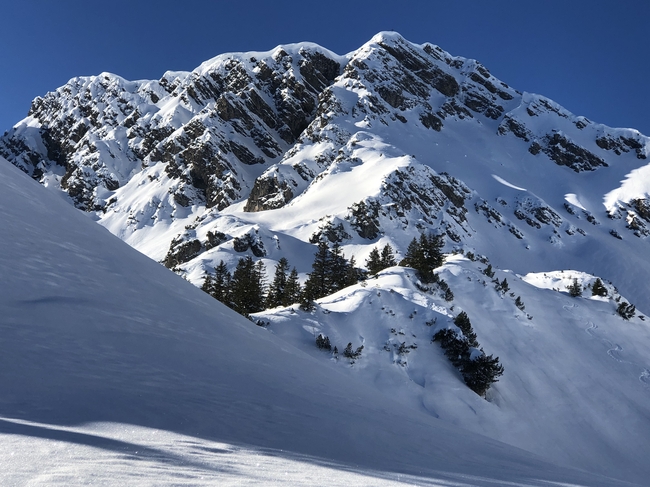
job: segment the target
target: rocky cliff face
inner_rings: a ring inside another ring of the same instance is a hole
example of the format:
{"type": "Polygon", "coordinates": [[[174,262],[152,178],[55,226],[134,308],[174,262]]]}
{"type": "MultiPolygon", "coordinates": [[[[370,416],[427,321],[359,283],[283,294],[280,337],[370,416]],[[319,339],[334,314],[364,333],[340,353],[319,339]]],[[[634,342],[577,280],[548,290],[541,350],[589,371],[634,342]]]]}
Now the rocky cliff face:
{"type": "Polygon", "coordinates": [[[402,253],[410,239],[422,232],[445,233],[448,247],[491,255],[496,263],[525,271],[533,252],[560,266],[568,260],[604,275],[623,260],[591,269],[584,252],[618,252],[623,238],[627,254],[646,252],[649,218],[650,171],[645,162],[650,149],[648,138],[631,129],[613,129],[573,114],[542,96],[519,92],[497,79],[478,61],[454,56],[431,44],[414,45],[395,33],[382,33],[345,57],[309,43],[281,46],[267,53],[225,54],[208,61],[191,72],[167,72],[160,80],[131,82],[111,74],[79,78],[33,102],[29,116],[0,140],[0,154],[46,185],[67,192],[78,208],[94,213],[98,221],[124,240],[200,284],[203,275],[222,259],[230,263],[244,253],[273,262],[284,256],[298,262],[299,272],[308,272],[314,241],[324,235],[362,263],[373,245],[389,241],[402,253]]]}
{"type": "Polygon", "coordinates": [[[134,174],[161,162],[167,177],[175,183],[169,186],[175,203],[185,207],[196,204],[222,209],[247,194],[251,178],[258,171],[250,166],[263,166],[281,157],[316,115],[318,94],[337,77],[342,66],[318,46],[280,47],[259,57],[255,53],[220,56],[204,64],[191,73],[167,73],[158,81],[130,82],[108,72],[97,76],[72,79],[68,84],[33,101],[27,121],[2,139],[0,152],[38,180],[49,174],[58,174],[60,187],[70,195],[78,208],[103,212],[110,200],[107,196],[130,181],[134,174]]]}

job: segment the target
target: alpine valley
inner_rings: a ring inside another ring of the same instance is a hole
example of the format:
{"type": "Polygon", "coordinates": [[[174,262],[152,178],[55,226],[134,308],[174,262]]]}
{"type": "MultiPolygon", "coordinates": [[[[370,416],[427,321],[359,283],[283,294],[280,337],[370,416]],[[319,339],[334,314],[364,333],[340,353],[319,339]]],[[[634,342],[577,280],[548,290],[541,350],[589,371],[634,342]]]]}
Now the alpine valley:
{"type": "MultiPolygon", "coordinates": [[[[293,452],[265,462],[267,484],[283,484],[282,470],[294,468],[291,484],[406,483],[426,485],[648,485],[650,470],[650,313],[650,139],[633,129],[612,128],[575,115],[544,96],[518,91],[497,79],[479,61],[451,55],[433,44],[415,45],[394,32],[383,32],[344,57],[310,42],[280,46],[271,51],[223,54],[188,72],[168,72],[159,80],[129,81],[110,73],[78,78],[34,101],[28,115],[0,138],[4,211],[30,222],[30,235],[17,240],[18,224],[2,233],[3,248],[31,253],[30,241],[53,240],[39,252],[54,276],[61,265],[81,283],[98,271],[89,262],[102,261],[96,282],[103,297],[83,297],[99,320],[91,327],[110,342],[93,344],[91,336],[56,378],[61,381],[86,359],[93,365],[83,380],[117,403],[160,409],[157,420],[142,419],[143,413],[91,414],[98,406],[67,408],[82,392],[70,393],[54,406],[21,403],[20,375],[2,375],[1,416],[61,426],[104,421],[140,426],[138,440],[153,449],[144,427],[197,437],[216,455],[205,472],[183,451],[174,452],[193,486],[200,473],[213,481],[263,483],[265,475],[255,470],[249,447],[293,452]],[[242,317],[93,226],[91,219],[131,246],[200,288],[224,267],[230,274],[248,257],[272,284],[279,262],[288,262],[303,286],[316,271],[314,257],[324,247],[356,264],[355,279],[310,302],[295,300],[242,317]],[[485,393],[475,394],[434,335],[448,329],[471,342],[471,358],[496,356],[504,371],[485,393]],[[425,279],[412,263],[412,241],[438,235],[445,256],[433,279],[425,279]],[[136,380],[116,383],[110,347],[129,347],[136,380]],[[222,469],[223,446],[213,447],[211,440],[241,446],[241,474],[222,469]],[[367,272],[374,253],[388,247],[395,257],[378,272],[367,272]],[[330,477],[306,479],[293,456],[330,477]],[[156,400],[135,399],[135,390],[155,391],[156,400]],[[192,382],[218,410],[209,414],[192,382]],[[71,248],[83,249],[74,265],[65,263],[71,248]],[[179,397],[164,401],[167,378],[179,397]],[[457,316],[470,318],[473,342],[457,316]],[[7,163],[44,185],[41,189],[7,163]],[[159,331],[153,324],[174,321],[159,331]],[[170,426],[179,416],[184,427],[170,426]]],[[[21,306],[7,297],[3,314],[14,313],[5,330],[13,330],[37,303],[43,323],[33,337],[53,336],[82,317],[23,283],[40,279],[37,265],[20,266],[6,260],[21,306]]],[[[0,342],[7,365],[38,356],[17,338],[0,342]]],[[[8,481],[36,479],[37,467],[21,466],[8,481]]],[[[34,397],[53,385],[30,376],[34,397]]],[[[101,482],[114,482],[121,469],[106,459],[110,472],[101,482]]],[[[0,433],[10,436],[27,423],[10,423],[0,433]]],[[[82,284],[68,284],[68,293],[89,294],[82,284]]],[[[63,356],[74,341],[54,340],[63,356]]],[[[104,441],[127,441],[128,435],[111,433],[104,441]]],[[[173,482],[159,471],[150,484],[173,482]]],[[[107,422],[87,431],[100,436],[107,422]]],[[[152,454],[147,462],[166,462],[152,454]]]]}

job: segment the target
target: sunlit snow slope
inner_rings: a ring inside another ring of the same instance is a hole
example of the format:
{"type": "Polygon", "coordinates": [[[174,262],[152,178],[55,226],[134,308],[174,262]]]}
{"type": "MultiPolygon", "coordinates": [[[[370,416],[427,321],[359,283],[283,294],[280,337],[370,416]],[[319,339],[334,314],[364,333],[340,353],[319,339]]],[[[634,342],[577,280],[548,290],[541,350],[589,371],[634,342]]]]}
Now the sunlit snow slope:
{"type": "Polygon", "coordinates": [[[371,385],[384,394],[426,414],[519,447],[564,464],[644,483],[650,474],[647,453],[650,443],[650,356],[650,320],[638,311],[628,322],[616,313],[617,301],[626,301],[608,284],[608,297],[593,296],[587,287],[597,279],[587,274],[569,270],[520,276],[510,271],[497,271],[493,279],[508,280],[508,292],[497,290],[494,281],[482,273],[487,265],[453,254],[438,271],[453,292],[453,300],[446,302],[440,290],[425,292],[412,269],[393,267],[368,280],[320,300],[314,312],[304,312],[297,307],[272,309],[254,316],[269,323],[268,330],[350,376],[371,385]],[[432,337],[439,330],[454,326],[453,318],[465,310],[485,352],[498,356],[506,371],[488,392],[486,401],[470,390],[432,337]],[[328,337],[339,354],[317,349],[315,338],[321,334],[328,337]],[[570,297],[566,289],[575,279],[586,289],[581,297],[570,297]],[[355,349],[363,344],[361,356],[353,360],[342,355],[348,342],[355,349]],[[515,305],[518,297],[524,310],[515,305]]]}
{"type": "Polygon", "coordinates": [[[545,485],[561,482],[577,485],[625,485],[590,473],[558,467],[522,451],[473,434],[399,404],[336,371],[221,306],[199,290],[133,250],[10,165],[0,163],[0,265],[3,289],[0,299],[0,446],[2,462],[0,481],[3,485],[138,484],[283,484],[352,484],[492,485],[496,484],[545,485]]]}

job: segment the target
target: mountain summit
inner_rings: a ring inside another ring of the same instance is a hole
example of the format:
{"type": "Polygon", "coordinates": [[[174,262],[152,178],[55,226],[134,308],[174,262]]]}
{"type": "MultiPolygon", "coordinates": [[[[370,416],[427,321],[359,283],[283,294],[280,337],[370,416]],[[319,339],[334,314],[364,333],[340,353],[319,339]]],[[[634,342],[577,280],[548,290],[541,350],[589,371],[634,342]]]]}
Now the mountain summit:
{"type": "Polygon", "coordinates": [[[408,242],[422,231],[445,232],[448,249],[458,248],[489,256],[497,265],[521,271],[574,267],[614,280],[622,269],[643,269],[617,281],[622,290],[638,303],[647,299],[642,284],[650,269],[644,256],[650,216],[647,137],[631,129],[613,129],[572,114],[543,96],[518,92],[490,74],[478,61],[454,56],[431,44],[414,45],[396,33],[384,32],[344,57],[311,43],[280,46],[271,51],[219,55],[190,72],[168,72],[158,81],[127,81],[111,73],[71,79],[66,85],[33,101],[30,113],[0,140],[0,154],[48,187],[64,191],[78,208],[89,212],[113,233],[156,260],[165,262],[199,284],[208,268],[222,260],[234,262],[233,239],[249,234],[260,241],[268,258],[278,260],[283,243],[305,243],[325,227],[339,228],[342,248],[362,263],[376,242],[390,242],[402,256],[408,242]]]}

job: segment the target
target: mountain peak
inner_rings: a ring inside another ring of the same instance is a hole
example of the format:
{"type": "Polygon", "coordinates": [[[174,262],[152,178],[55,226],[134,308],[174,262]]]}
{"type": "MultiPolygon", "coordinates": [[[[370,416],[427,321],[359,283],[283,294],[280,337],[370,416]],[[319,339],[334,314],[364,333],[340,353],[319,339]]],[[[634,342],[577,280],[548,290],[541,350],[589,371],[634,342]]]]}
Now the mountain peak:
{"type": "Polygon", "coordinates": [[[231,53],[214,57],[190,72],[168,72],[159,80],[130,82],[110,73],[78,78],[34,101],[29,116],[0,139],[0,154],[50,190],[59,193],[127,243],[200,287],[218,272],[234,272],[240,262],[256,262],[256,270],[272,283],[275,267],[286,259],[301,284],[310,278],[315,251],[327,246],[342,259],[354,260],[359,283],[316,301],[312,312],[290,307],[268,310],[258,316],[272,333],[306,351],[313,363],[340,368],[375,385],[378,372],[394,390],[408,391],[402,400],[426,414],[465,424],[478,432],[597,472],[616,473],[616,466],[602,459],[625,456],[635,479],[648,472],[639,458],[649,434],[631,442],[612,429],[595,439],[589,431],[599,428],[611,410],[623,407],[617,397],[634,398],[621,430],[636,431],[647,414],[644,403],[650,368],[634,343],[648,343],[645,311],[650,310],[648,246],[650,239],[650,139],[633,130],[611,128],[575,115],[544,96],[521,92],[493,76],[479,61],[452,55],[431,44],[414,45],[395,32],[381,32],[357,50],[342,57],[312,43],[285,44],[264,52],[231,53]],[[458,332],[453,319],[462,310],[471,315],[487,352],[510,362],[488,401],[467,390],[453,367],[431,342],[433,330],[458,332]],[[416,271],[396,268],[369,279],[362,269],[380,249],[389,246],[397,263],[408,255],[412,242],[438,235],[448,258],[433,283],[421,282],[416,271]],[[341,362],[314,347],[318,331],[344,349],[364,350],[366,361],[341,362]],[[551,409],[569,396],[573,399],[558,413],[566,424],[584,415],[579,406],[588,402],[591,414],[570,430],[548,429],[548,397],[555,397],[551,409]],[[598,369],[598,380],[584,380],[596,401],[584,399],[556,365],[583,375],[598,369]],[[608,295],[587,296],[597,277],[608,295]],[[532,407],[539,407],[535,422],[524,422],[532,407]],[[514,431],[509,426],[512,419],[527,425],[514,431]]]}

